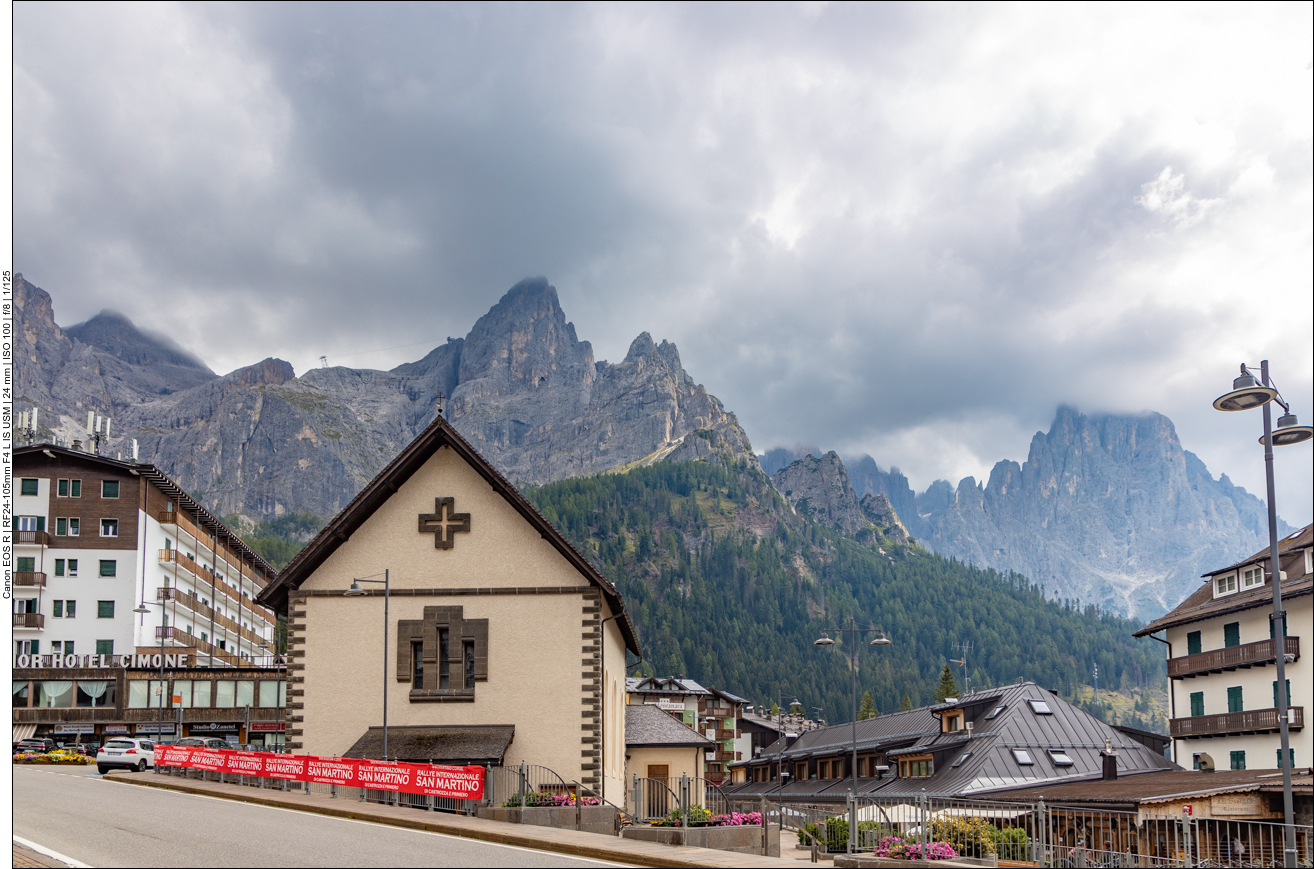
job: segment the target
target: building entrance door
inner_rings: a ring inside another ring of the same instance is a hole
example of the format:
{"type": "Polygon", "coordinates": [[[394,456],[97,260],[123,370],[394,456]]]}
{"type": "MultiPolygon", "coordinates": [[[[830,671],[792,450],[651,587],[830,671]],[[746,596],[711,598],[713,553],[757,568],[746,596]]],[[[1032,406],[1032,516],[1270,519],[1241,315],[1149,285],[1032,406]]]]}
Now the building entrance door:
{"type": "Polygon", "coordinates": [[[647,793],[645,797],[649,815],[654,817],[666,815],[675,808],[669,789],[669,765],[661,765],[649,764],[647,768],[647,779],[646,785],[647,793]]]}

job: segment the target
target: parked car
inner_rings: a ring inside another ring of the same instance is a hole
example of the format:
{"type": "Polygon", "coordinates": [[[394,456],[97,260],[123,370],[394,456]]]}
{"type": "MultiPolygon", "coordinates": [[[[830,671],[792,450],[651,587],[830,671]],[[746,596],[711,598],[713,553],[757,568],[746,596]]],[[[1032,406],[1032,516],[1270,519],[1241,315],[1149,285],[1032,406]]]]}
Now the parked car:
{"type": "Polygon", "coordinates": [[[48,739],[29,738],[21,741],[14,746],[14,754],[23,753],[39,753],[43,754],[53,750],[57,747],[54,740],[48,739]]]}
{"type": "Polygon", "coordinates": [[[176,744],[178,747],[220,749],[227,749],[231,747],[225,740],[219,738],[209,737],[188,737],[179,740],[176,744]]]}
{"type": "Polygon", "coordinates": [[[113,769],[132,769],[143,771],[154,766],[154,741],[145,739],[125,738],[116,738],[107,741],[96,755],[97,771],[104,774],[113,769]]]}

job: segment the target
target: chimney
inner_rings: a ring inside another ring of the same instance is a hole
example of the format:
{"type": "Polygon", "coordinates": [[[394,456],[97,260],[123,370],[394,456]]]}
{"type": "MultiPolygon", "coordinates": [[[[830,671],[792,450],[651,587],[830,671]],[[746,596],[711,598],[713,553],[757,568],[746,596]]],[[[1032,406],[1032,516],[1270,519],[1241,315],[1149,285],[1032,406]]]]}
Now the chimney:
{"type": "Polygon", "coordinates": [[[1111,747],[1111,740],[1105,739],[1105,748],[1101,751],[1102,763],[1102,780],[1107,781],[1116,781],[1118,778],[1118,770],[1117,751],[1111,747]]]}

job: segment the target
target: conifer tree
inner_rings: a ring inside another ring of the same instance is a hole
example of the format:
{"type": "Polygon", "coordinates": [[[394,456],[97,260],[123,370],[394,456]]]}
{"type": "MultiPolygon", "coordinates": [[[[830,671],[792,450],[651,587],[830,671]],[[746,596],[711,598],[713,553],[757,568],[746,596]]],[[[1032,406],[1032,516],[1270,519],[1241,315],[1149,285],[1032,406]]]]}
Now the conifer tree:
{"type": "Polygon", "coordinates": [[[859,720],[864,720],[877,717],[881,714],[877,709],[872,699],[869,691],[865,691],[858,710],[857,716],[859,720]]]}
{"type": "Polygon", "coordinates": [[[912,709],[912,703],[909,694],[905,693],[901,702],[900,709],[902,711],[908,711],[912,709]]]}
{"type": "Polygon", "coordinates": [[[943,667],[939,682],[934,695],[937,702],[943,702],[948,697],[954,697],[958,696],[958,689],[950,668],[946,662],[943,667]]]}

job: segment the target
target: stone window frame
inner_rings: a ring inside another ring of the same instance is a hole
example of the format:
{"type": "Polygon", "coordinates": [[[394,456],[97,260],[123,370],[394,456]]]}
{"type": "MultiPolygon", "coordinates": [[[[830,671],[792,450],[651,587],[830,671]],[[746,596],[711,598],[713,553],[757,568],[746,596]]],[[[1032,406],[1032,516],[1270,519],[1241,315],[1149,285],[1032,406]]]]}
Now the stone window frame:
{"type": "Polygon", "coordinates": [[[485,682],[488,677],[488,619],[466,619],[463,606],[425,606],[422,619],[399,619],[397,623],[396,681],[411,683],[413,666],[412,651],[414,643],[421,643],[424,685],[410,687],[409,698],[411,702],[474,702],[475,688],[464,688],[464,644],[471,641],[474,646],[474,683],[485,682]],[[455,667],[461,688],[438,689],[438,642],[440,629],[448,630],[448,659],[455,667]]]}

